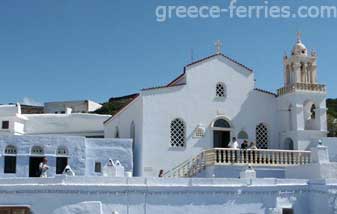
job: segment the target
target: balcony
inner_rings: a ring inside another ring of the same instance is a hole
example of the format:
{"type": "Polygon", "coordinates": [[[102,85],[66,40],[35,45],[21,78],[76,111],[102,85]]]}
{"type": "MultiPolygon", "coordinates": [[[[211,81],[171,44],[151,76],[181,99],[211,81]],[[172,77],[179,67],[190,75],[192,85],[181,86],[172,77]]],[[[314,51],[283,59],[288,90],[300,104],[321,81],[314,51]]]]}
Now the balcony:
{"type": "Polygon", "coordinates": [[[295,83],[288,86],[278,89],[277,92],[278,96],[281,96],[290,93],[298,91],[306,91],[313,92],[326,93],[326,86],[324,85],[319,84],[303,83],[295,83]]]}
{"type": "Polygon", "coordinates": [[[206,150],[202,152],[195,157],[191,159],[186,161],[164,174],[165,177],[193,177],[204,169],[209,166],[220,166],[218,165],[227,166],[233,165],[238,166],[248,166],[246,165],[255,166],[278,167],[282,167],[294,165],[302,165],[310,163],[310,151],[288,150],[272,150],[266,149],[246,150],[223,148],[216,148],[214,149],[206,150]]]}

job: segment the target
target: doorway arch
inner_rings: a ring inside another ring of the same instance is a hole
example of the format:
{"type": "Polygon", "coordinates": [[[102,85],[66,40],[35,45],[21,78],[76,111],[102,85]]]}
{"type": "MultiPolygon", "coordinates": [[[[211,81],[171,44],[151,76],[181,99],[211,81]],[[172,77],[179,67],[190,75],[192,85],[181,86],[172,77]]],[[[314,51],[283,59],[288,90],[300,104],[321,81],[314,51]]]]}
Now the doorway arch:
{"type": "Polygon", "coordinates": [[[216,118],[212,123],[211,126],[213,134],[213,148],[228,148],[228,146],[231,140],[232,132],[232,128],[233,130],[231,123],[227,118],[223,117],[218,117],[220,118],[216,118]]]}

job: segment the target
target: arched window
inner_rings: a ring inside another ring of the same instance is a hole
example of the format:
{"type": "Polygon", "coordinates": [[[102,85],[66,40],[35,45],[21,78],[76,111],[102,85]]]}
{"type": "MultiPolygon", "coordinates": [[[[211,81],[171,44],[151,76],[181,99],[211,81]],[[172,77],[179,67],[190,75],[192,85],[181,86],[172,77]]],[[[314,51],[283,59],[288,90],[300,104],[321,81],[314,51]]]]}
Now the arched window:
{"type": "Polygon", "coordinates": [[[224,84],[225,83],[217,83],[216,86],[216,97],[226,97],[226,88],[224,84]]]}
{"type": "Polygon", "coordinates": [[[268,148],[269,138],[268,130],[266,126],[262,123],[260,123],[260,124],[256,126],[256,143],[258,148],[261,149],[266,149],[268,148]]]}
{"type": "Polygon", "coordinates": [[[9,146],[6,146],[5,151],[5,155],[8,154],[12,155],[16,155],[17,154],[17,150],[15,146],[11,145],[7,145],[9,146]]]}
{"type": "Polygon", "coordinates": [[[44,155],[44,151],[42,147],[40,146],[33,146],[31,150],[31,154],[38,155],[44,155]]]}
{"type": "Polygon", "coordinates": [[[65,146],[61,146],[57,148],[57,155],[60,156],[68,156],[68,150],[65,146]]]}
{"type": "Polygon", "coordinates": [[[133,173],[135,176],[136,172],[136,170],[135,172],[137,162],[136,159],[135,147],[136,141],[135,143],[136,136],[136,132],[135,128],[136,129],[134,121],[132,121],[130,125],[130,137],[132,140],[132,146],[133,162],[133,173]]]}
{"type": "Polygon", "coordinates": [[[306,82],[306,77],[305,64],[303,63],[302,62],[300,67],[301,73],[301,82],[304,83],[306,82]]]}
{"type": "Polygon", "coordinates": [[[184,147],[185,145],[185,136],[186,130],[184,121],[180,119],[173,119],[175,120],[171,121],[170,128],[170,135],[171,135],[170,139],[170,143],[171,147],[184,147]]]}
{"type": "Polygon", "coordinates": [[[119,128],[120,127],[116,126],[115,131],[115,138],[119,138],[119,128]]]}
{"type": "Polygon", "coordinates": [[[68,150],[65,146],[61,146],[57,148],[56,167],[56,174],[62,174],[65,168],[68,164],[68,154],[69,156],[68,150]]]}
{"type": "Polygon", "coordinates": [[[311,107],[310,111],[311,115],[311,119],[315,120],[316,116],[316,107],[314,103],[311,107]]]}
{"type": "Polygon", "coordinates": [[[219,119],[215,121],[213,125],[213,127],[220,128],[231,128],[230,124],[224,119],[219,119]]]}
{"type": "Polygon", "coordinates": [[[12,145],[8,145],[5,149],[4,160],[4,173],[16,173],[16,157],[17,151],[16,147],[12,145]]]}
{"type": "Polygon", "coordinates": [[[134,121],[132,121],[130,127],[130,137],[133,141],[134,143],[135,139],[135,125],[134,121]]]}
{"type": "Polygon", "coordinates": [[[238,135],[238,139],[245,140],[247,140],[249,138],[247,133],[243,130],[241,131],[240,131],[238,135]]]}
{"type": "Polygon", "coordinates": [[[293,115],[292,108],[293,108],[291,104],[290,104],[288,108],[288,126],[290,131],[294,130],[293,129],[293,116],[292,113],[293,115]]]}
{"type": "Polygon", "coordinates": [[[315,119],[317,119],[316,116],[317,106],[313,100],[308,100],[304,102],[303,107],[304,126],[305,130],[320,130],[320,122],[315,119]]]}

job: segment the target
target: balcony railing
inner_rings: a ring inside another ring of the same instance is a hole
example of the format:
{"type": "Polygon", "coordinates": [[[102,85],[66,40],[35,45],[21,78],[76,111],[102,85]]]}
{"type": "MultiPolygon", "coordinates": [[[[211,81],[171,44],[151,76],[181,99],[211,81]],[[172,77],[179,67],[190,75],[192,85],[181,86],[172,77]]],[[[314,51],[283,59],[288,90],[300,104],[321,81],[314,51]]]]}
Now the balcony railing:
{"type": "Polygon", "coordinates": [[[232,165],[241,166],[247,165],[256,166],[283,167],[293,165],[302,165],[310,163],[310,151],[288,150],[272,150],[266,149],[246,150],[234,149],[221,148],[215,149],[206,150],[202,152],[195,157],[191,159],[186,161],[164,174],[165,177],[193,177],[204,169],[208,166],[228,166],[232,165]]]}
{"type": "Polygon", "coordinates": [[[326,86],[324,85],[319,84],[301,83],[295,83],[288,86],[278,89],[277,92],[278,95],[281,96],[285,94],[290,93],[297,91],[310,91],[326,93],[326,86]]]}

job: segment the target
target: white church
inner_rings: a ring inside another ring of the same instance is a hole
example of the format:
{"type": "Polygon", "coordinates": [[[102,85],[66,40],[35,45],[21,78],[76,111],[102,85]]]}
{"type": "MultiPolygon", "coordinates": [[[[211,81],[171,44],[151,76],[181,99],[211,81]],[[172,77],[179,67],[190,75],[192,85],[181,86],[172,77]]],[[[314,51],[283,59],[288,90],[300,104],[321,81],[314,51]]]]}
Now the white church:
{"type": "Polygon", "coordinates": [[[134,138],[134,160],[135,174],[141,176],[156,176],[161,169],[166,171],[207,149],[216,148],[226,148],[234,136],[240,141],[246,140],[255,141],[259,149],[308,150],[319,139],[326,137],[327,133],[326,102],[326,86],[318,83],[317,76],[317,56],[315,52],[309,54],[299,35],[297,41],[292,50],[290,56],[284,56],[284,86],[278,90],[276,94],[255,87],[255,79],[253,70],[226,56],[220,51],[221,43],[216,43],[216,54],[207,57],[185,66],[182,74],[165,86],[143,89],[135,99],[119,112],[105,122],[105,137],[134,138]]]}
{"type": "Polygon", "coordinates": [[[284,85],[274,93],[256,88],[253,70],[222,53],[220,41],[216,43],[216,53],[185,66],[182,74],[165,86],[143,89],[122,109],[114,115],[100,115],[88,113],[101,105],[89,101],[55,102],[47,104],[43,113],[25,114],[20,105],[0,105],[0,214],[190,214],[226,213],[237,214],[337,214],[337,138],[327,138],[326,86],[318,83],[317,55],[314,51],[309,54],[299,35],[290,55],[283,58],[284,85]],[[240,144],[244,141],[256,143],[257,148],[242,149],[228,148],[234,137],[240,144]],[[47,169],[41,177],[40,163],[47,165],[47,169]]]}

